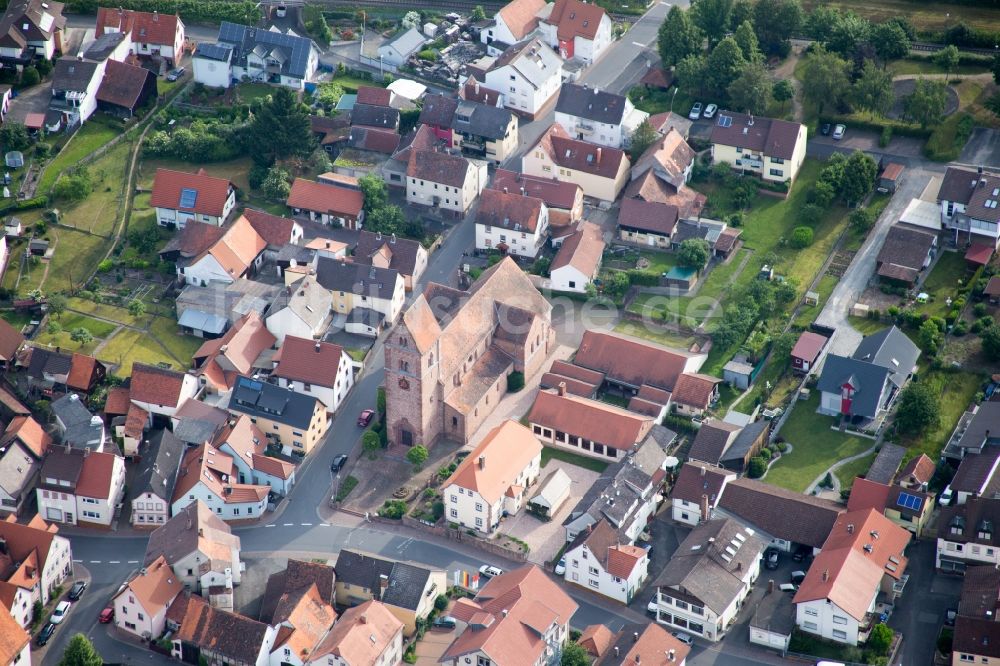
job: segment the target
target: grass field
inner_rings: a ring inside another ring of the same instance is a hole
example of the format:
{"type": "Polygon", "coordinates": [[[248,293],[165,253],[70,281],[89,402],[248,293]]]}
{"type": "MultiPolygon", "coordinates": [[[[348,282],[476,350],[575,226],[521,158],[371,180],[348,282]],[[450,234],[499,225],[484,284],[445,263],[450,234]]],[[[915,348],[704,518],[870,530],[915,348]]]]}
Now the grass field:
{"type": "Polygon", "coordinates": [[[99,304],[90,300],[74,297],[68,299],[68,308],[87,313],[126,325],[135,326],[140,325],[140,319],[131,315],[126,309],[111,305],[105,304],[99,304]]]}
{"type": "Polygon", "coordinates": [[[99,359],[119,366],[114,374],[123,377],[127,377],[131,375],[132,364],[136,362],[151,364],[156,364],[162,362],[168,362],[176,369],[181,369],[187,366],[170,359],[156,340],[147,333],[131,329],[126,329],[115,335],[97,355],[99,359]]]}
{"type": "Polygon", "coordinates": [[[93,191],[87,198],[76,204],[60,205],[61,215],[60,220],[62,224],[96,234],[110,237],[113,233],[118,217],[122,194],[122,183],[126,172],[132,144],[127,142],[122,142],[87,167],[93,183],[93,191]]]}
{"type": "Polygon", "coordinates": [[[619,333],[654,342],[667,346],[682,349],[688,349],[699,340],[693,336],[685,336],[667,331],[663,331],[656,329],[649,329],[637,323],[625,320],[622,320],[615,326],[614,331],[619,333]]]}
{"type": "Polygon", "coordinates": [[[975,395],[980,389],[983,383],[983,376],[969,372],[952,372],[945,370],[930,370],[918,379],[934,386],[934,394],[939,396],[940,419],[937,427],[919,436],[903,438],[899,443],[907,447],[907,461],[923,452],[936,461],[955,428],[960,417],[972,403],[975,395]]]}
{"type": "Polygon", "coordinates": [[[768,483],[799,492],[804,491],[812,482],[837,461],[861,453],[874,445],[874,441],[865,438],[847,435],[831,429],[835,419],[815,413],[820,401],[820,393],[814,390],[809,399],[798,403],[779,433],[794,449],[784,455],[771,467],[764,480],[768,483]]]}
{"type": "Polygon", "coordinates": [[[249,103],[255,100],[268,97],[274,92],[274,87],[264,83],[239,83],[236,92],[241,102],[249,103]]]}
{"type": "Polygon", "coordinates": [[[603,472],[607,468],[608,463],[595,459],[544,445],[541,456],[541,466],[544,468],[550,460],[558,460],[599,473],[603,472]]]}
{"type": "Polygon", "coordinates": [[[839,280],[834,275],[824,275],[820,280],[815,290],[819,294],[818,305],[801,305],[798,312],[793,320],[793,327],[802,328],[806,328],[818,317],[839,280]]]}
{"type": "Polygon", "coordinates": [[[176,320],[160,317],[154,317],[150,326],[151,334],[167,348],[175,361],[180,363],[183,367],[188,367],[194,354],[205,340],[192,336],[180,334],[176,320]]]}
{"type": "Polygon", "coordinates": [[[7,310],[0,312],[0,317],[5,321],[18,330],[29,323],[33,319],[33,315],[28,313],[11,310],[7,310]]]}
{"type": "Polygon", "coordinates": [[[940,74],[961,75],[969,75],[982,73],[988,70],[986,65],[979,66],[975,65],[959,65],[949,71],[929,60],[907,58],[890,61],[886,67],[896,75],[940,74]]]}
{"type": "Polygon", "coordinates": [[[101,338],[107,338],[117,327],[117,325],[74,312],[63,312],[56,320],[64,330],[68,331],[79,327],[86,328],[94,337],[101,338]]]}
{"type": "Polygon", "coordinates": [[[63,330],[57,333],[49,333],[43,330],[34,340],[35,343],[55,349],[56,348],[66,352],[78,352],[84,354],[91,355],[101,340],[96,337],[88,343],[79,343],[72,340],[68,330],[63,330]]]}
{"type": "Polygon", "coordinates": [[[856,477],[864,475],[872,465],[877,453],[872,453],[868,455],[848,463],[840,467],[835,471],[835,475],[840,483],[841,490],[849,489],[853,484],[856,477]]]}
{"type": "Polygon", "coordinates": [[[96,113],[74,136],[61,152],[48,165],[39,182],[37,190],[38,195],[47,194],[62,170],[75,165],[82,159],[110,141],[121,133],[121,122],[96,113]]]}
{"type": "Polygon", "coordinates": [[[874,22],[882,22],[897,16],[904,16],[910,20],[918,31],[940,31],[960,21],[974,28],[991,31],[995,31],[1000,23],[1000,7],[987,7],[985,2],[962,4],[916,0],[805,0],[802,4],[807,13],[819,5],[835,7],[842,10],[849,10],[874,22]]]}
{"type": "MultiPolygon", "coordinates": [[[[47,292],[69,291],[80,286],[103,256],[107,250],[108,240],[70,229],[50,227],[47,233],[51,240],[54,252],[45,278],[45,264],[41,263],[31,268],[27,278],[23,277],[17,291],[21,294],[25,294],[38,286],[47,292]]],[[[16,274],[16,262],[12,262],[11,269],[16,274]]]]}
{"type": "Polygon", "coordinates": [[[944,316],[950,308],[947,304],[948,297],[955,298],[960,285],[958,281],[968,279],[972,275],[962,253],[944,251],[941,255],[923,284],[921,290],[929,294],[931,298],[927,303],[917,304],[916,309],[931,316],[944,316]]]}
{"type": "MultiPolygon", "coordinates": [[[[194,172],[203,168],[209,175],[228,179],[239,189],[249,196],[245,202],[247,206],[261,209],[276,215],[287,215],[289,211],[284,204],[266,201],[249,188],[248,175],[253,162],[248,156],[231,161],[199,164],[180,160],[158,159],[141,159],[138,167],[137,186],[143,189],[151,189],[157,168],[163,168],[187,172],[194,172]]],[[[136,212],[148,211],[149,197],[138,197],[136,212]]]]}

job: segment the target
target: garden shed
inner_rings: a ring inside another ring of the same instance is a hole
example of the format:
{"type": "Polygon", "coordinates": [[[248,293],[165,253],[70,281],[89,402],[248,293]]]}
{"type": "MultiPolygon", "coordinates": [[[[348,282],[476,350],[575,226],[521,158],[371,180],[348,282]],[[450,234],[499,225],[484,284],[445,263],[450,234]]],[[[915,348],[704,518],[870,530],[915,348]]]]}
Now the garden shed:
{"type": "Polygon", "coordinates": [[[555,469],[542,483],[538,492],[529,502],[529,510],[536,515],[550,520],[570,495],[571,480],[567,473],[561,469],[555,469]]]}

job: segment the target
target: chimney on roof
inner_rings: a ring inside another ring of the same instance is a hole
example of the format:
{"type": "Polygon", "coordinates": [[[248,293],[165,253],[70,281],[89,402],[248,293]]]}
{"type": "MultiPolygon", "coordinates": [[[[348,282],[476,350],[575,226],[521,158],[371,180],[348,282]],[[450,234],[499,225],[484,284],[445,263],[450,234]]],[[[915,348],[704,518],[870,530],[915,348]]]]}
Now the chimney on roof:
{"type": "Polygon", "coordinates": [[[984,168],[981,164],[977,169],[978,174],[982,175],[984,171],[984,168]]]}
{"type": "Polygon", "coordinates": [[[767,593],[770,594],[774,592],[775,584],[775,583],[774,579],[769,579],[767,589],[767,593]]]}
{"type": "Polygon", "coordinates": [[[700,469],[701,475],[702,477],[706,476],[707,470],[708,469],[704,466],[701,466],[700,469]]]}
{"type": "Polygon", "coordinates": [[[391,236],[390,244],[395,244],[396,242],[396,234],[393,232],[391,236]]]}
{"type": "Polygon", "coordinates": [[[485,455],[481,455],[478,459],[478,465],[480,469],[485,469],[486,461],[486,457],[485,455]]]}
{"type": "Polygon", "coordinates": [[[384,596],[388,588],[389,584],[388,576],[384,574],[380,574],[379,578],[380,592],[379,599],[381,600],[384,596]]]}
{"type": "Polygon", "coordinates": [[[633,632],[633,642],[638,642],[639,635],[638,632],[633,632]]]}
{"type": "Polygon", "coordinates": [[[199,527],[198,529],[198,533],[199,537],[203,537],[204,535],[204,531],[202,527],[199,527]]]}
{"type": "Polygon", "coordinates": [[[505,618],[508,616],[509,612],[509,610],[505,608],[505,609],[502,610],[502,614],[505,618]]]}
{"type": "Polygon", "coordinates": [[[618,646],[614,646],[614,656],[617,657],[619,656],[619,648],[618,646]]]}
{"type": "Polygon", "coordinates": [[[675,653],[676,655],[675,649],[672,648],[667,651],[666,655],[669,662],[674,662],[675,660],[675,653]]]}
{"type": "Polygon", "coordinates": [[[981,188],[985,188],[986,182],[986,180],[984,179],[980,179],[979,182],[979,187],[981,188]]]}
{"type": "Polygon", "coordinates": [[[849,534],[853,534],[854,532],[854,524],[850,522],[847,526],[847,533],[849,534]]]}
{"type": "Polygon", "coordinates": [[[476,94],[478,95],[479,93],[480,85],[478,80],[474,78],[474,89],[476,94]]]}
{"type": "Polygon", "coordinates": [[[707,522],[710,518],[709,502],[709,498],[707,494],[703,494],[701,497],[700,508],[701,506],[701,521],[707,522]]]}
{"type": "Polygon", "coordinates": [[[506,194],[508,194],[508,187],[504,186],[503,191],[506,194]]]}
{"type": "Polygon", "coordinates": [[[829,571],[830,570],[826,569],[822,572],[821,578],[823,582],[824,582],[828,581],[829,575],[829,571]]]}
{"type": "Polygon", "coordinates": [[[314,348],[317,353],[320,352],[321,348],[321,344],[319,340],[318,339],[315,343],[315,344],[314,348]]]}
{"type": "Polygon", "coordinates": [[[561,396],[565,396],[566,394],[566,383],[565,381],[561,381],[558,385],[558,395],[561,396]]]}
{"type": "Polygon", "coordinates": [[[596,163],[599,165],[601,161],[602,152],[602,148],[598,147],[596,150],[596,163]]]}

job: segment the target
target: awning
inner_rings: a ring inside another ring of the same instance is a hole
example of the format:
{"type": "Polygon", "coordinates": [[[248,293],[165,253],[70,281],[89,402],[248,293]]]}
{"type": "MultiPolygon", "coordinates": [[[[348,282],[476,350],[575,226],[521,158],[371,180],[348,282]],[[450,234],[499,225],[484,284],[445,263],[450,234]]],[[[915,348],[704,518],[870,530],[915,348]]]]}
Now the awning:
{"type": "Polygon", "coordinates": [[[995,249],[989,245],[982,243],[973,243],[966,252],[965,259],[969,262],[978,265],[988,265],[995,249]]]}
{"type": "Polygon", "coordinates": [[[227,323],[225,318],[193,309],[189,309],[184,311],[178,321],[181,327],[204,331],[204,332],[217,335],[223,333],[227,323]]]}

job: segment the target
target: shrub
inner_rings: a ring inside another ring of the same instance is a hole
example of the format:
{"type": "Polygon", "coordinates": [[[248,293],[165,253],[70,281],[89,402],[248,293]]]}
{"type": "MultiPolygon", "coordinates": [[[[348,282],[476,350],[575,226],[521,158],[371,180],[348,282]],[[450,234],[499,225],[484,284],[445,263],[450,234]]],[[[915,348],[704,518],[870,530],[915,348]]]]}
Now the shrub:
{"type": "Polygon", "coordinates": [[[813,230],[809,227],[801,226],[795,228],[792,233],[790,240],[790,245],[795,248],[800,249],[807,247],[813,243],[813,230]]]}
{"type": "Polygon", "coordinates": [[[449,599],[446,595],[441,594],[435,598],[434,607],[438,612],[443,612],[447,607],[449,599]]]}
{"type": "Polygon", "coordinates": [[[763,476],[767,469],[767,462],[762,456],[756,456],[751,458],[748,468],[748,476],[755,479],[763,476]]]}
{"type": "Polygon", "coordinates": [[[420,468],[427,460],[429,456],[428,450],[423,445],[416,445],[409,449],[406,455],[407,460],[417,468],[420,468]]]}
{"type": "Polygon", "coordinates": [[[879,139],[879,146],[883,148],[887,147],[891,141],[893,133],[893,127],[888,125],[882,129],[879,139]]]}
{"type": "Polygon", "coordinates": [[[21,82],[22,86],[27,87],[36,85],[41,81],[41,76],[38,70],[32,66],[27,66],[22,70],[21,82]]]}
{"type": "Polygon", "coordinates": [[[968,330],[968,325],[966,321],[962,319],[956,320],[956,322],[951,332],[956,336],[960,337],[965,335],[968,330]]]}
{"type": "Polygon", "coordinates": [[[431,62],[436,62],[438,58],[438,53],[432,49],[423,49],[418,54],[418,58],[431,62]]]}
{"type": "Polygon", "coordinates": [[[381,444],[379,434],[373,430],[367,430],[362,437],[362,442],[363,450],[370,455],[375,453],[381,448],[381,444]]]}
{"type": "Polygon", "coordinates": [[[507,392],[514,393],[521,391],[524,387],[525,381],[523,373],[518,371],[513,371],[508,376],[507,392]]]}
{"type": "Polygon", "coordinates": [[[982,317],[986,315],[988,311],[987,305],[984,303],[976,303],[973,307],[972,311],[974,315],[978,318],[982,317]]]}
{"type": "Polygon", "coordinates": [[[379,516],[395,520],[400,520],[406,512],[407,506],[403,500],[386,500],[379,511],[379,516]]]}

